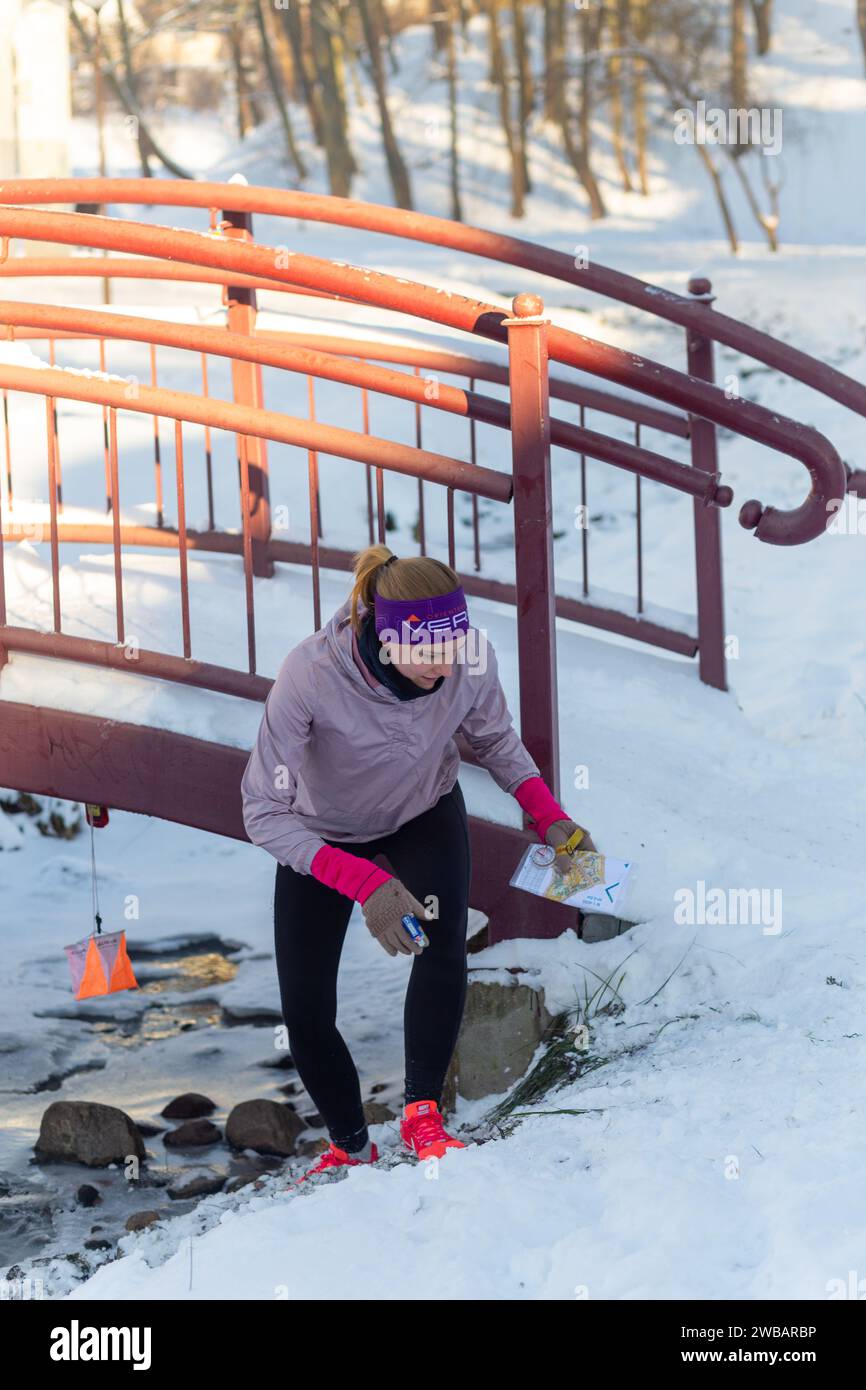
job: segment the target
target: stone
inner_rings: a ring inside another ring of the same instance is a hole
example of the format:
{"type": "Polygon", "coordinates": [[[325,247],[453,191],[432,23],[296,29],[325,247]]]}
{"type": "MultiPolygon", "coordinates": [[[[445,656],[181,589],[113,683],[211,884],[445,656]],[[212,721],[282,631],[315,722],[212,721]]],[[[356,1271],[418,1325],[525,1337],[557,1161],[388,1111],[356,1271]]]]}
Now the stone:
{"type": "Polygon", "coordinates": [[[210,1115],[217,1108],[214,1102],[200,1093],[188,1092],[177,1097],[164,1107],[160,1114],[167,1119],[195,1119],[210,1115]]]}
{"type": "Polygon", "coordinates": [[[385,1103],[374,1101],[366,1101],[363,1106],[364,1114],[367,1125],[376,1125],[395,1120],[397,1117],[394,1111],[385,1103]]]}
{"type": "Polygon", "coordinates": [[[580,932],[581,939],[588,943],[595,943],[614,938],[630,928],[632,924],[609,914],[597,913],[583,913],[581,917],[580,932]]]}
{"type": "Polygon", "coordinates": [[[133,1120],[120,1109],[99,1103],[80,1101],[57,1101],[50,1105],[43,1115],[38,1139],[34,1147],[38,1158],[78,1162],[93,1167],[106,1167],[114,1163],[123,1163],[131,1157],[142,1160],[146,1157],[143,1140],[133,1120]]]}
{"type": "Polygon", "coordinates": [[[443,1113],[453,1112],[457,1095],[470,1100],[503,1093],[526,1073],[541,1041],[553,1020],[544,1003],[544,990],[515,982],[511,984],[474,980],[470,977],[465,1011],[455,1052],[446,1080],[441,1103],[443,1113]]]}
{"type": "Polygon", "coordinates": [[[218,1127],[206,1119],[191,1120],[164,1134],[163,1142],[166,1147],[175,1148],[206,1147],[222,1141],[222,1134],[218,1127]]]}
{"type": "Polygon", "coordinates": [[[226,1184],[227,1173],[206,1169],[197,1169],[184,1173],[166,1189],[171,1200],[187,1200],[215,1194],[221,1191],[226,1184]]]}
{"type": "Polygon", "coordinates": [[[304,1158],[308,1158],[317,1157],[328,1149],[329,1145],[329,1141],[323,1138],[317,1139],[307,1139],[299,1141],[296,1147],[296,1156],[304,1158]]]}
{"type": "Polygon", "coordinates": [[[101,1250],[108,1250],[112,1248],[112,1244],[109,1240],[95,1238],[97,1239],[88,1239],[84,1241],[84,1248],[88,1250],[100,1251],[101,1250]]]}
{"type": "Polygon", "coordinates": [[[125,1224],[127,1231],[134,1232],[146,1229],[160,1221],[163,1214],[155,1210],[144,1210],[132,1214],[127,1220],[125,1224]]]}
{"type": "Polygon", "coordinates": [[[229,1114],[226,1126],[226,1140],[235,1149],[250,1149],[261,1154],[271,1154],[282,1157],[291,1157],[295,1155],[297,1137],[307,1126],[287,1105],[268,1099],[256,1099],[242,1102],[235,1106],[229,1114]]]}
{"type": "Polygon", "coordinates": [[[89,1184],[82,1184],[77,1191],[76,1198],[79,1205],[86,1208],[90,1208],[101,1202],[102,1199],[97,1189],[89,1184]]]}
{"type": "Polygon", "coordinates": [[[155,1137],[164,1133],[164,1127],[148,1121],[136,1121],[136,1127],[144,1139],[155,1137]]]}
{"type": "Polygon", "coordinates": [[[291,1070],[296,1070],[292,1056],[286,1051],[281,1051],[274,1056],[258,1064],[259,1066],[270,1069],[291,1070]]]}

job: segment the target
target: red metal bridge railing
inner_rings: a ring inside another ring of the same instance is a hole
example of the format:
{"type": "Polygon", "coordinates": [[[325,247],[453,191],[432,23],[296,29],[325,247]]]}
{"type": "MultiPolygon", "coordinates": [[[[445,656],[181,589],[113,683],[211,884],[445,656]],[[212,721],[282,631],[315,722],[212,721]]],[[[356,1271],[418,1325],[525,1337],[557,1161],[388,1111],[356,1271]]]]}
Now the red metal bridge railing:
{"type": "MultiPolygon", "coordinates": [[[[510,318],[495,306],[378,273],[253,243],[250,213],[258,210],[298,216],[296,196],[230,186],[105,181],[98,201],[135,201],[237,209],[213,218],[210,235],[90,216],[0,206],[0,233],[6,253],[12,238],[81,245],[114,253],[104,257],[5,258],[0,276],[77,274],[183,280],[223,285],[228,309],[227,328],[172,323],[137,316],[5,301],[0,304],[0,323],[9,338],[48,339],[51,368],[0,367],[4,411],[7,510],[13,503],[9,392],[45,398],[53,632],[8,625],[3,590],[3,542],[21,534],[14,516],[0,514],[0,650],[32,652],[124,669],[123,548],[144,545],[178,550],[182,657],[159,651],[136,651],[138,673],[262,700],[271,684],[256,671],[255,578],[267,578],[278,561],[310,564],[315,626],[320,626],[319,570],[350,568],[352,552],[323,544],[318,487],[319,452],[354,460],[366,466],[369,538],[385,536],[385,476],[398,472],[418,478],[420,545],[424,550],[424,482],[444,484],[447,500],[449,559],[455,560],[454,494],[459,490],[471,496],[475,574],[462,575],[467,591],[517,605],[522,736],[554,787],[558,778],[555,617],[569,617],[688,654],[699,653],[702,678],[724,689],[722,581],[717,508],[729,505],[732,491],[719,481],[715,429],[719,424],[799,461],[806,466],[810,489],[800,506],[785,510],[748,501],[740,510],[740,522],[770,544],[800,544],[823,532],[850,478],[832,445],[820,433],[748,402],[730,400],[712,384],[714,328],[732,323],[708,311],[709,285],[693,281],[693,300],[664,297],[665,316],[686,326],[689,375],[548,324],[537,296],[518,295],[510,318]],[[582,601],[555,592],[550,445],[578,459],[586,498],[585,459],[595,458],[634,475],[638,562],[637,617],[590,603],[585,536],[582,601]],[[256,289],[341,300],[432,323],[508,347],[507,366],[464,351],[256,329],[256,289]],[[643,613],[641,481],[650,480],[694,499],[698,627],[696,637],[648,621],[643,613]],[[187,556],[198,549],[242,557],[247,629],[247,670],[222,667],[193,658],[187,556]],[[103,409],[107,523],[65,522],[56,401],[84,401],[103,409]],[[59,550],[66,543],[110,545],[114,556],[116,641],[102,641],[63,632],[59,550]],[[118,452],[118,410],[153,417],[156,526],[131,526],[123,521],[118,452]],[[280,540],[272,531],[268,503],[267,442],[296,445],[308,453],[309,542],[280,540]],[[56,348],[69,338],[94,341],[105,373],[108,342],[136,342],[149,347],[152,385],[129,390],[123,383],[56,369],[56,348]],[[514,504],[515,522],[514,584],[480,574],[479,497],[514,504]],[[211,431],[235,435],[243,520],[240,533],[216,529],[211,431]],[[207,531],[186,526],[184,427],[187,422],[204,430],[209,503],[207,531]],[[358,388],[363,405],[364,433],[315,421],[314,381],[331,380],[358,388]],[[370,393],[407,401],[415,407],[415,448],[371,435],[367,402],[370,393]],[[422,414],[427,408],[466,418],[470,431],[470,462],[423,449],[422,414]],[[309,386],[309,420],[263,408],[262,367],[305,376],[309,386]],[[155,384],[158,347],[194,352],[201,358],[203,398],[155,384]],[[476,427],[510,431],[513,469],[507,474],[477,464],[476,427]],[[173,421],[176,526],[165,524],[159,420],[173,421]],[[649,428],[691,441],[691,465],[644,448],[640,430],[649,428]],[[589,408],[634,424],[635,444],[584,427],[589,408]],[[230,362],[234,402],[220,402],[208,394],[208,363],[216,357],[230,362]],[[635,396],[618,396],[549,370],[549,361],[629,389],[635,396]],[[427,394],[421,369],[466,377],[469,389],[438,382],[434,399],[427,394]],[[549,396],[580,405],[580,426],[551,415],[549,396]],[[509,387],[506,402],[476,389],[478,380],[509,387]]],[[[364,206],[319,199],[323,218],[424,239],[441,220],[420,218],[410,231],[364,206]]],[[[66,183],[0,185],[0,200],[61,202],[70,196],[66,183]]],[[[480,255],[505,242],[503,259],[518,265],[521,243],[460,227],[480,255]]],[[[543,247],[527,268],[571,279],[543,247]]],[[[847,404],[858,410],[857,392],[844,392],[847,404]]],[[[767,353],[763,334],[747,342],[767,353]]]]}

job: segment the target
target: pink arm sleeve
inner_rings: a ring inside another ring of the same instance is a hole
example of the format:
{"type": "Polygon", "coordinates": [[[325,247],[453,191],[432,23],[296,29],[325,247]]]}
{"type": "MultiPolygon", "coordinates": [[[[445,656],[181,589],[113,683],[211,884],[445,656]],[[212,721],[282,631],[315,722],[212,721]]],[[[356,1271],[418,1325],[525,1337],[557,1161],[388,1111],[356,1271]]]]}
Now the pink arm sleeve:
{"type": "Polygon", "coordinates": [[[311,863],[310,872],[317,880],[361,904],[384,882],[392,876],[366,858],[352,854],[337,847],[324,845],[316,853],[311,863]]]}
{"type": "Polygon", "coordinates": [[[532,820],[539,837],[543,840],[550,825],[559,820],[571,820],[570,816],[556,801],[541,777],[537,776],[523,781],[515,790],[513,794],[521,807],[532,820]]]}

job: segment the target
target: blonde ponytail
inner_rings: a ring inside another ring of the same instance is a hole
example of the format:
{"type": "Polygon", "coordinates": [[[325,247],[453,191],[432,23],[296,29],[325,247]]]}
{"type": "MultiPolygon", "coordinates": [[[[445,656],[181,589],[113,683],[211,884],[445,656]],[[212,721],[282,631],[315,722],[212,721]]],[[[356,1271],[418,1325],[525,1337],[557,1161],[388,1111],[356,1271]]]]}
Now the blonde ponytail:
{"type": "Polygon", "coordinates": [[[386,565],[394,553],[382,543],[365,548],[355,555],[353,564],[354,582],[351,592],[351,619],[353,630],[358,634],[362,624],[359,605],[371,611],[377,591],[387,599],[412,599],[437,596],[448,593],[460,585],[459,577],[450,566],[431,557],[424,556],[401,559],[394,557],[393,563],[386,565]]]}

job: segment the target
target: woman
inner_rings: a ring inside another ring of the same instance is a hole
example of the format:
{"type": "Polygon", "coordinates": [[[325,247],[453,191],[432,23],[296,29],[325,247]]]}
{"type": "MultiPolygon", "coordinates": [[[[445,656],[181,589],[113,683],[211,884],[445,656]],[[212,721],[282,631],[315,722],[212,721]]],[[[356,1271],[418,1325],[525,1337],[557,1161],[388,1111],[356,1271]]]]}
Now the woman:
{"type": "Polygon", "coordinates": [[[445,1132],[438,1106],[463,1013],[467,983],[466,936],[471,864],[465,804],[457,778],[460,760],[453,736],[460,730],[500,787],[514,796],[548,845],[593,845],[556,802],[512,726],[491,644],[470,624],[463,590],[453,569],[430,557],[399,559],[380,544],[356,555],[352,595],[325,627],[300,643],[286,658],[274,684],[242,783],[244,818],[249,838],[276,857],[275,944],[282,1008],[296,1070],[329,1130],[330,1144],[310,1173],[378,1159],[367,1132],[357,1071],[336,1025],[338,964],[354,902],[360,904],[367,927],[386,952],[414,956],[405,999],[405,1105],[401,1126],[402,1142],[422,1160],[465,1145],[445,1132]],[[401,919],[414,913],[430,943],[421,947],[401,919]],[[393,874],[370,862],[382,853],[393,874]]]}

